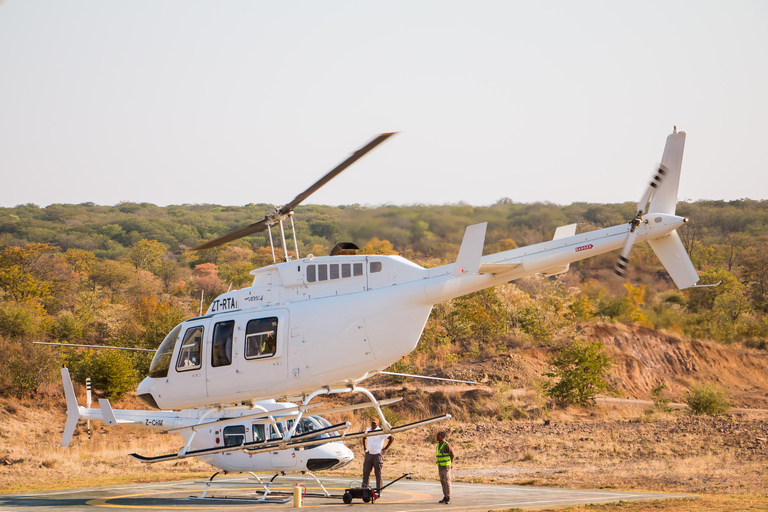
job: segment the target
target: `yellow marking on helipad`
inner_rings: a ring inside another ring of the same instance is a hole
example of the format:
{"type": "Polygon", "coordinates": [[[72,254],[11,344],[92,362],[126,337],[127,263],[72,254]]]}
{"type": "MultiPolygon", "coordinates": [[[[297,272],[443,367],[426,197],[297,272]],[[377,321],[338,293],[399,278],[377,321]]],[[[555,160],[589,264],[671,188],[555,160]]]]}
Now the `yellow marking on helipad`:
{"type": "MultiPolygon", "coordinates": [[[[176,494],[183,493],[188,495],[192,491],[172,490],[133,494],[94,499],[86,502],[87,505],[108,508],[145,509],[166,510],[218,510],[249,509],[253,507],[254,503],[255,498],[244,498],[252,501],[249,503],[240,505],[230,504],[218,506],[213,506],[209,504],[185,505],[125,505],[109,503],[109,501],[131,498],[151,496],[156,496],[162,494],[176,494]]],[[[386,504],[409,503],[432,498],[431,494],[409,491],[389,490],[386,494],[405,494],[411,497],[393,501],[386,500],[386,504]]],[[[340,506],[343,503],[337,503],[313,505],[306,505],[306,500],[302,504],[302,508],[310,508],[340,506]]],[[[219,488],[216,492],[229,491],[238,491],[242,492],[243,488],[219,488]]],[[[207,497],[202,499],[214,501],[228,499],[236,500],[239,498],[225,498],[207,497]]],[[[339,498],[319,498],[313,497],[312,499],[341,499],[339,498]]],[[[331,490],[344,490],[344,488],[327,488],[331,490]]],[[[283,503],[273,503],[273,505],[282,505],[283,503]]],[[[262,504],[270,504],[269,501],[262,504]]]]}

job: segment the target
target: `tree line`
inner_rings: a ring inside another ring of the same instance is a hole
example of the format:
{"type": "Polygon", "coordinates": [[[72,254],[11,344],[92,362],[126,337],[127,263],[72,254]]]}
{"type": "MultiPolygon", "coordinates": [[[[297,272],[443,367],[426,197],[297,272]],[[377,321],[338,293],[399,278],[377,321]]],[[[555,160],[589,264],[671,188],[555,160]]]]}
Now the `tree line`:
{"type": "MultiPolygon", "coordinates": [[[[0,209],[0,343],[6,356],[0,360],[0,392],[4,394],[35,394],[56,383],[58,367],[67,363],[76,378],[94,377],[96,387],[115,396],[130,390],[146,372],[150,356],[112,351],[59,350],[32,344],[34,340],[155,348],[178,322],[200,313],[218,293],[250,284],[250,270],[273,263],[266,232],[214,249],[193,253],[186,249],[262,218],[272,205],[219,206],[215,205],[175,205],[162,208],[148,203],[121,203],[114,206],[84,205],[55,204],[42,208],[32,204],[0,209]]],[[[692,220],[678,231],[704,284],[722,282],[718,287],[678,292],[647,244],[638,244],[632,254],[630,279],[621,282],[611,276],[616,253],[574,263],[569,273],[552,278],[531,278],[436,306],[417,350],[403,365],[449,364],[458,357],[471,357],[523,343],[556,344],[578,323],[601,320],[637,323],[728,343],[739,342],[765,350],[768,331],[768,201],[739,200],[683,202],[676,211],[692,220]]],[[[428,268],[455,260],[466,225],[487,221],[486,254],[549,240],[558,226],[576,222],[582,232],[627,222],[634,216],[635,203],[607,204],[576,203],[563,207],[548,203],[523,204],[504,199],[492,205],[332,206],[307,205],[298,207],[295,215],[299,255],[325,255],[339,241],[355,242],[367,254],[400,254],[428,268]]],[[[288,251],[296,255],[291,236],[288,251]]]]}

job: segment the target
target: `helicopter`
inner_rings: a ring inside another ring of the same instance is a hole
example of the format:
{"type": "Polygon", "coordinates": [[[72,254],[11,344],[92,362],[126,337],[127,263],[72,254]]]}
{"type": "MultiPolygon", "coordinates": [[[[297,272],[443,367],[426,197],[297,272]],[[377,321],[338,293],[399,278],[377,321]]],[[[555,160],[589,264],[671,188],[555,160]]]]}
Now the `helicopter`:
{"type": "MultiPolygon", "coordinates": [[[[395,431],[385,418],[379,401],[360,384],[414,351],[434,304],[532,275],[554,276],[568,271],[570,263],[620,249],[615,273],[624,278],[633,244],[647,241],[679,289],[696,287],[699,279],[676,230],[689,219],[674,215],[686,133],[675,129],[667,138],[661,162],[638,203],[635,216],[627,223],[577,235],[575,224],[558,227],[550,241],[483,256],[486,223],[467,226],[455,263],[427,269],[397,255],[358,255],[352,242],[336,244],[329,256],[299,255],[292,212],[301,202],[349,166],[394,134],[386,132],[376,137],[287,204],[266,214],[261,220],[192,249],[205,250],[262,231],[268,231],[274,264],[251,271],[253,282],[249,287],[224,293],[213,300],[205,314],[180,323],[164,339],[155,353],[147,376],[138,386],[136,396],[153,409],[226,411],[257,408],[260,401],[277,399],[307,407],[315,397],[327,394],[362,393],[379,416],[384,433],[395,431]],[[272,228],[278,226],[285,261],[276,262],[272,228]],[[289,257],[284,222],[291,222],[296,258],[289,257]]],[[[298,410],[292,427],[282,437],[287,442],[293,438],[304,414],[298,410]]],[[[70,414],[64,435],[74,430],[76,413],[70,414]]],[[[417,426],[446,418],[438,417],[411,424],[417,426]]],[[[190,452],[190,442],[175,457],[190,452]]]]}
{"type": "MultiPolygon", "coordinates": [[[[69,446],[77,423],[81,420],[103,422],[106,426],[124,425],[180,435],[186,446],[177,453],[153,457],[131,453],[131,457],[144,463],[155,463],[194,457],[219,469],[207,482],[203,498],[218,474],[249,473],[263,489],[263,495],[255,501],[269,501],[270,487],[277,477],[289,473],[300,473],[314,478],[326,498],[332,496],[313,472],[340,469],[354,460],[354,454],[344,443],[348,441],[380,434],[380,430],[349,434],[350,422],[331,424],[322,414],[345,412],[371,407],[369,403],[323,408],[321,403],[304,406],[272,400],[263,400],[238,408],[205,408],[161,411],[113,409],[108,399],[99,399],[99,408],[91,408],[91,389],[87,387],[87,406],[79,406],[68,368],[64,367],[61,372],[67,406],[68,421],[62,439],[62,446],[69,446]],[[266,485],[255,472],[276,473],[266,485]],[[294,436],[287,438],[287,432],[292,432],[294,436]]],[[[448,419],[451,415],[443,415],[428,421],[417,422],[419,426],[448,419]]],[[[394,433],[410,430],[418,425],[410,424],[391,429],[394,433]]],[[[380,406],[396,403],[400,398],[379,401],[380,406]]]]}

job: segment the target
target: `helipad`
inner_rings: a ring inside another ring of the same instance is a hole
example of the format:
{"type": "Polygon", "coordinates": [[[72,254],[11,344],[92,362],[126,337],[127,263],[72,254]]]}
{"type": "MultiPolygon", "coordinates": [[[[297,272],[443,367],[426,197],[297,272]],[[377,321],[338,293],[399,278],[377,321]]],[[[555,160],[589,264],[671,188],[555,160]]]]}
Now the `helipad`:
{"type": "MultiPolygon", "coordinates": [[[[227,478],[207,492],[207,496],[212,496],[220,499],[190,499],[190,496],[200,497],[206,487],[204,481],[184,481],[56,491],[9,495],[0,495],[0,510],[73,511],[93,511],[105,508],[139,511],[144,510],[196,510],[257,510],[261,511],[286,510],[293,508],[293,499],[284,504],[241,502],[238,498],[254,498],[256,488],[243,488],[244,478],[227,478]]],[[[448,505],[437,503],[442,497],[440,483],[432,481],[402,480],[385,490],[375,504],[377,511],[419,511],[435,509],[445,510],[482,511],[516,508],[533,510],[586,504],[696,497],[690,495],[604,490],[589,490],[461,483],[453,483],[453,501],[448,505]]],[[[335,498],[306,497],[301,507],[331,510],[368,506],[357,498],[348,506],[340,500],[345,488],[356,485],[348,478],[323,478],[323,484],[335,498]]],[[[305,485],[310,493],[319,492],[318,484],[307,478],[290,478],[305,485]]]]}

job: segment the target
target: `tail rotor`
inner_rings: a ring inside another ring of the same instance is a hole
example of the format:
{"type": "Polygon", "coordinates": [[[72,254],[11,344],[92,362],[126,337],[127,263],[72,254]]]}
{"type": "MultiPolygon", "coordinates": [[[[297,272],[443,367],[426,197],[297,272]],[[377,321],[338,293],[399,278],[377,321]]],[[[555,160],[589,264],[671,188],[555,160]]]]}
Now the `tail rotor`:
{"type": "Polygon", "coordinates": [[[655,192],[662,184],[669,171],[663,164],[660,164],[657,171],[653,175],[648,187],[643,195],[637,205],[637,214],[630,222],[630,228],[615,266],[614,272],[621,278],[625,278],[627,271],[629,261],[629,257],[637,236],[639,226],[644,222],[644,217],[648,212],[649,205],[652,201],[655,192]]]}

